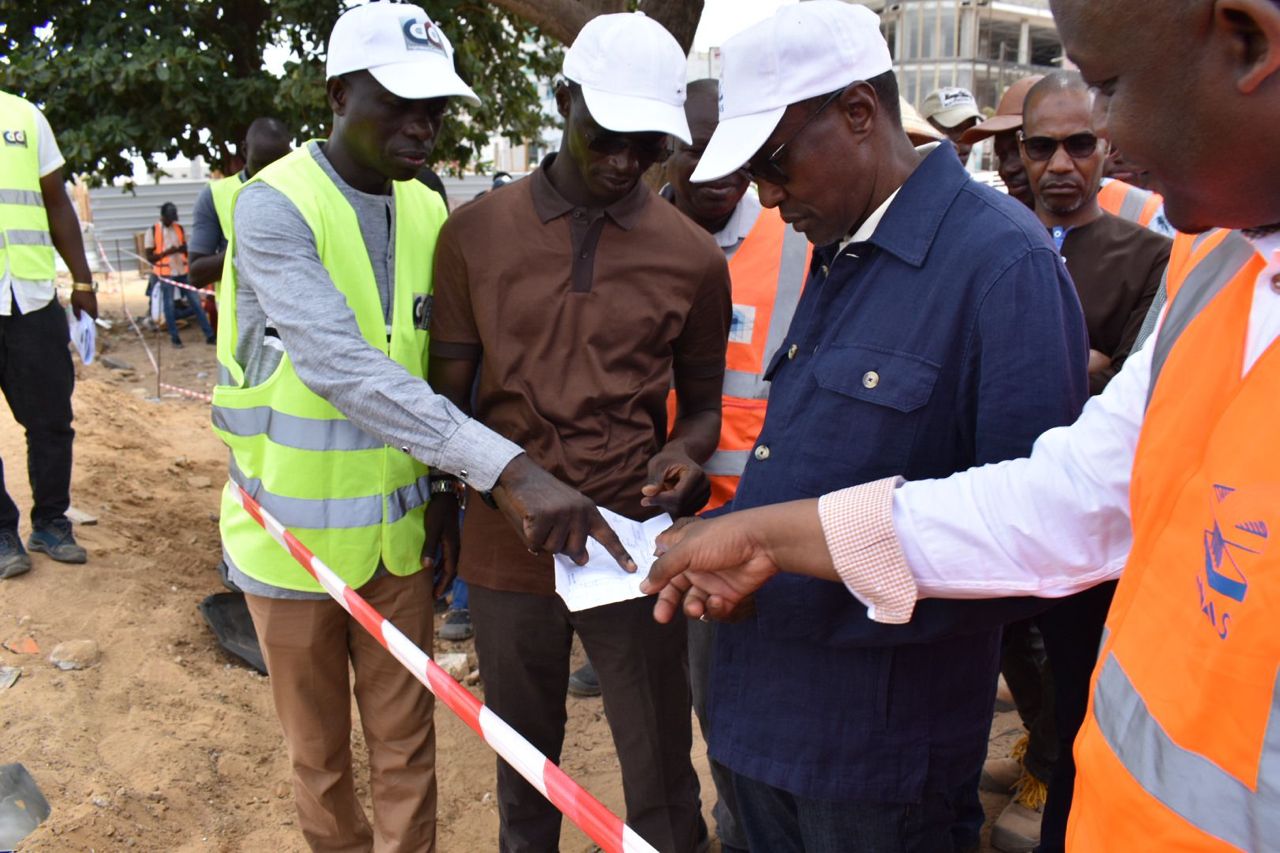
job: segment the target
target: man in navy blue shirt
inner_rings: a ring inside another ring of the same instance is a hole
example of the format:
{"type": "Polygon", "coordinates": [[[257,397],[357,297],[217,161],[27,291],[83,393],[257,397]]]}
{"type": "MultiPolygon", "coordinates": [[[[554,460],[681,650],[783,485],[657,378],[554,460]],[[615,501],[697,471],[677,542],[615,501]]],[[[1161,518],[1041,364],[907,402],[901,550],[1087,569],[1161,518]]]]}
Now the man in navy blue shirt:
{"type": "MultiPolygon", "coordinates": [[[[1073,421],[1088,396],[1086,332],[1074,287],[1043,228],[1022,204],[970,180],[947,142],[923,152],[912,148],[901,127],[896,80],[876,16],[863,7],[827,0],[793,5],[724,44],[721,121],[692,179],[711,180],[747,164],[765,206],[774,207],[818,247],[788,338],[766,371],[772,383],[768,416],[732,505],[734,510],[803,498],[895,474],[926,479],[1026,454],[1042,431],[1073,421]]],[[[712,756],[730,769],[752,851],[951,851],[954,832],[975,798],[976,778],[986,750],[998,664],[1000,625],[1035,611],[1027,600],[967,602],[922,601],[910,625],[882,626],[840,585],[789,575],[773,579],[756,594],[754,615],[718,631],[711,682],[712,756]]]]}

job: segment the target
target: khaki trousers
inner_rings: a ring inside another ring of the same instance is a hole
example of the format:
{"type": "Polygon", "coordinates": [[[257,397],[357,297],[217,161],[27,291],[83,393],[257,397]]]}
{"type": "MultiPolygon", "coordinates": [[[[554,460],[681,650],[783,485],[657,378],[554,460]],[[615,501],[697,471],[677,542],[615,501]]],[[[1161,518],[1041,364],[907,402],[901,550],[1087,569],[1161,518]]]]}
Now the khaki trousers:
{"type": "MultiPolygon", "coordinates": [[[[434,696],[333,600],[288,600],[245,595],[269,672],[276,712],[281,723],[293,770],[293,787],[300,828],[312,850],[327,853],[403,853],[435,850],[437,792],[435,772],[434,696]],[[348,662],[355,674],[354,692],[368,749],[373,810],[372,829],[355,794],[351,750],[351,691],[348,662]]],[[[382,575],[358,590],[372,606],[429,654],[433,631],[432,590],[427,572],[405,577],[382,575]]]]}

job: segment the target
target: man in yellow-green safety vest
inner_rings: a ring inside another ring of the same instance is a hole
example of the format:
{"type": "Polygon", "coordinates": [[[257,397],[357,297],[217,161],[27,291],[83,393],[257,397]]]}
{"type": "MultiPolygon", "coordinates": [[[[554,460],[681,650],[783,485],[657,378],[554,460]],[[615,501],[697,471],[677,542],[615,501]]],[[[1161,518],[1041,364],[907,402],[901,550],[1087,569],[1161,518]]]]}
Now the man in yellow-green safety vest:
{"type": "Polygon", "coordinates": [[[435,847],[436,794],[431,695],[314,581],[233,499],[231,489],[242,487],[416,644],[430,651],[433,613],[431,577],[423,569],[424,513],[431,494],[452,492],[465,482],[501,508],[532,551],[563,552],[584,562],[586,536],[596,537],[623,565],[634,565],[591,501],[531,463],[521,448],[470,419],[426,384],[433,248],[447,212],[439,195],[413,179],[430,156],[451,97],[479,100],[455,72],[450,42],[417,5],[376,3],[347,10],[330,34],[326,89],[333,116],[330,138],[308,143],[258,172],[236,192],[227,257],[219,284],[218,381],[213,397],[213,427],[231,450],[230,477],[219,520],[229,578],[246,593],[290,755],[299,826],[313,850],[430,851],[435,847]],[[369,757],[373,826],[355,796],[350,749],[350,665],[369,757]]]}
{"type": "Polygon", "coordinates": [[[72,274],[71,308],[78,319],[84,311],[97,318],[97,301],[77,218],[60,174],[64,161],[46,117],[34,104],[16,95],[0,91],[0,315],[0,386],[16,421],[24,427],[27,436],[29,477],[32,491],[31,532],[25,550],[18,535],[19,509],[0,483],[0,580],[27,573],[33,565],[27,550],[41,552],[60,562],[85,563],[88,554],[75,540],[66,513],[69,506],[73,438],[71,398],[75,375],[68,345],[68,319],[55,293],[55,250],[72,274]]]}

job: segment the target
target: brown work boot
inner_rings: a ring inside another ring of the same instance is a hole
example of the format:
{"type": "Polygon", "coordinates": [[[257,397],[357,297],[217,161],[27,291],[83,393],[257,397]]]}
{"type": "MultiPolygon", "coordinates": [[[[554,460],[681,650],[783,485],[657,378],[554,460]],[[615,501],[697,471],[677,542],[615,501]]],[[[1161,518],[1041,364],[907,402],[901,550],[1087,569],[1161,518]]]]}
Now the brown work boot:
{"type": "Polygon", "coordinates": [[[1013,800],[1002,812],[994,824],[990,839],[991,846],[1005,853],[1029,853],[1039,844],[1044,806],[1047,798],[1047,785],[1025,773],[1015,786],[1016,792],[1013,800]]]}
{"type": "Polygon", "coordinates": [[[1016,785],[1025,773],[1023,764],[1029,741],[1029,734],[1023,734],[1021,738],[1014,744],[1010,752],[1010,757],[989,759],[983,765],[980,782],[980,790],[1005,795],[1013,794],[1016,785]]]}

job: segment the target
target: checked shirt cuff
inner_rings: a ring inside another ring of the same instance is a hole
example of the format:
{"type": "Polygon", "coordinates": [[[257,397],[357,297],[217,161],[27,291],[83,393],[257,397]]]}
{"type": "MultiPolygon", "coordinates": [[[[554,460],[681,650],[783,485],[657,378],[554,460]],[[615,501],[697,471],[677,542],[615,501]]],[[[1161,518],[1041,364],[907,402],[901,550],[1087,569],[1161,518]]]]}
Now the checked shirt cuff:
{"type": "Polygon", "coordinates": [[[893,492],[904,480],[900,477],[891,477],[824,495],[819,499],[819,514],[827,546],[832,556],[835,568],[850,593],[867,606],[868,617],[877,623],[904,624],[910,620],[917,597],[917,588],[893,525],[893,492]]]}

